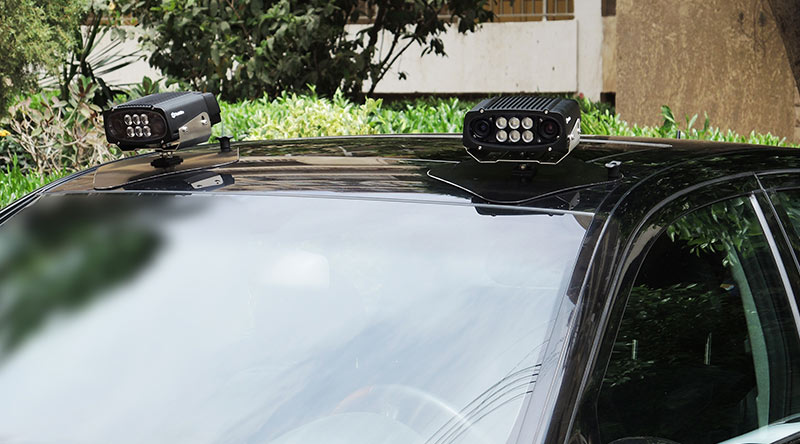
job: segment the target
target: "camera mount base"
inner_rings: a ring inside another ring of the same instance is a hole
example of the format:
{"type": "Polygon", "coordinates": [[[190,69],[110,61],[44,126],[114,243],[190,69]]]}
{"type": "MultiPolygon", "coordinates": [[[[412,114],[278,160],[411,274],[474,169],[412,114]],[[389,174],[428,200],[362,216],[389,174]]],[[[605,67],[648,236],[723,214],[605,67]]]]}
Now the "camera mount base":
{"type": "Polygon", "coordinates": [[[155,168],[165,169],[177,166],[183,162],[183,158],[174,154],[174,152],[162,152],[160,157],[156,158],[149,164],[155,168]]]}
{"type": "Polygon", "coordinates": [[[94,188],[98,190],[104,190],[122,187],[138,182],[190,171],[203,170],[233,164],[239,160],[239,150],[235,148],[225,151],[198,148],[191,150],[181,150],[179,156],[172,153],[156,152],[134,157],[127,158],[100,166],[94,173],[94,188]]]}

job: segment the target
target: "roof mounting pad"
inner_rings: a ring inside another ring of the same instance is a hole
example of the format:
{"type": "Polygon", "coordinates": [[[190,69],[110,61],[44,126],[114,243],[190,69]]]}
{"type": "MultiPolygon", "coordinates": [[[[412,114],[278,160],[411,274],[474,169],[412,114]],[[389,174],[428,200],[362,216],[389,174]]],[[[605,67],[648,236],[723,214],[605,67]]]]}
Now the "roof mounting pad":
{"type": "Polygon", "coordinates": [[[237,149],[210,151],[208,149],[200,150],[183,151],[166,154],[162,153],[152,153],[121,160],[100,166],[94,173],[94,188],[98,190],[107,190],[117,188],[134,183],[184,172],[218,167],[234,163],[239,160],[239,150],[237,149]],[[173,162],[156,162],[161,159],[173,159],[173,162]]]}
{"type": "Polygon", "coordinates": [[[592,164],[573,158],[568,157],[557,164],[524,164],[502,163],[486,164],[471,160],[430,168],[427,176],[461,189],[487,202],[501,204],[520,204],[538,197],[596,184],[611,182],[608,171],[604,166],[592,164]]]}

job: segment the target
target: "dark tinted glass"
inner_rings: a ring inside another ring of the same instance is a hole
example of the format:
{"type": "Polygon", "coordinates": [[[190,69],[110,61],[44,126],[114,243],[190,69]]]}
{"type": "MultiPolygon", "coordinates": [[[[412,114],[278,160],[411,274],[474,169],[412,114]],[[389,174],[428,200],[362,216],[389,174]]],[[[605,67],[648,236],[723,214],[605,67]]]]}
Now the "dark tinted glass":
{"type": "MultiPolygon", "coordinates": [[[[603,442],[632,437],[652,437],[685,443],[715,443],[738,437],[733,442],[771,442],[772,438],[747,433],[760,428],[789,421],[800,411],[800,350],[794,317],[767,236],[762,230],[752,200],[738,197],[691,213],[671,225],[650,250],[632,288],[603,383],[597,408],[603,442]]],[[[789,430],[799,431],[800,427],[790,424],[789,430]]]]}
{"type": "Polygon", "coordinates": [[[45,197],[0,228],[0,441],[71,443],[265,443],[429,444],[505,442],[538,373],[541,348],[585,232],[574,217],[531,213],[512,216],[481,215],[470,205],[403,201],[403,196],[382,193],[383,201],[343,199],[341,193],[324,198],[279,197],[94,195],[45,197]]]}
{"type": "Polygon", "coordinates": [[[785,228],[791,244],[796,256],[800,258],[800,191],[796,190],[784,191],[773,193],[771,197],[779,214],[779,216],[785,228]]]}

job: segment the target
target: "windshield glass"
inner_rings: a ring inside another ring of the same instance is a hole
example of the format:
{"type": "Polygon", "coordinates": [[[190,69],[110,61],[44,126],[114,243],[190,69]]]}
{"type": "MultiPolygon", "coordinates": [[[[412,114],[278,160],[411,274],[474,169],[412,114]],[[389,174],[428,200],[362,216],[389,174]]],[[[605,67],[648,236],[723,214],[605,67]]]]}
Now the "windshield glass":
{"type": "Polygon", "coordinates": [[[47,196],[0,227],[0,440],[5,442],[114,443],[198,442],[396,444],[502,443],[508,438],[525,398],[535,382],[550,321],[563,294],[585,230],[573,216],[536,213],[499,216],[479,214],[474,206],[330,198],[100,194],[47,196]]]}

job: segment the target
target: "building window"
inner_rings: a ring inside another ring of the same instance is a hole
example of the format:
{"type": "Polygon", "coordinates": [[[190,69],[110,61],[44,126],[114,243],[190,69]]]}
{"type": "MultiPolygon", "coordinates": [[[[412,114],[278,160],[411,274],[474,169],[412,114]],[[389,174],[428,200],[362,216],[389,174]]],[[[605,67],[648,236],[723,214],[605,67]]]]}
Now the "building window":
{"type": "MultiPolygon", "coordinates": [[[[494,22],[518,22],[552,20],[574,20],[574,0],[491,0],[489,7],[495,15],[494,22]]],[[[375,6],[369,7],[365,1],[360,1],[358,8],[362,15],[353,23],[364,24],[372,24],[374,20],[375,6]]],[[[439,17],[446,20],[451,18],[445,5],[439,13],[439,17]]]]}
{"type": "Polygon", "coordinates": [[[509,22],[530,21],[553,20],[569,20],[574,19],[574,0],[493,0],[491,3],[491,8],[495,15],[495,22],[509,22]]]}
{"type": "Polygon", "coordinates": [[[601,15],[605,17],[606,16],[616,16],[616,0],[602,0],[601,9],[601,15]]]}

